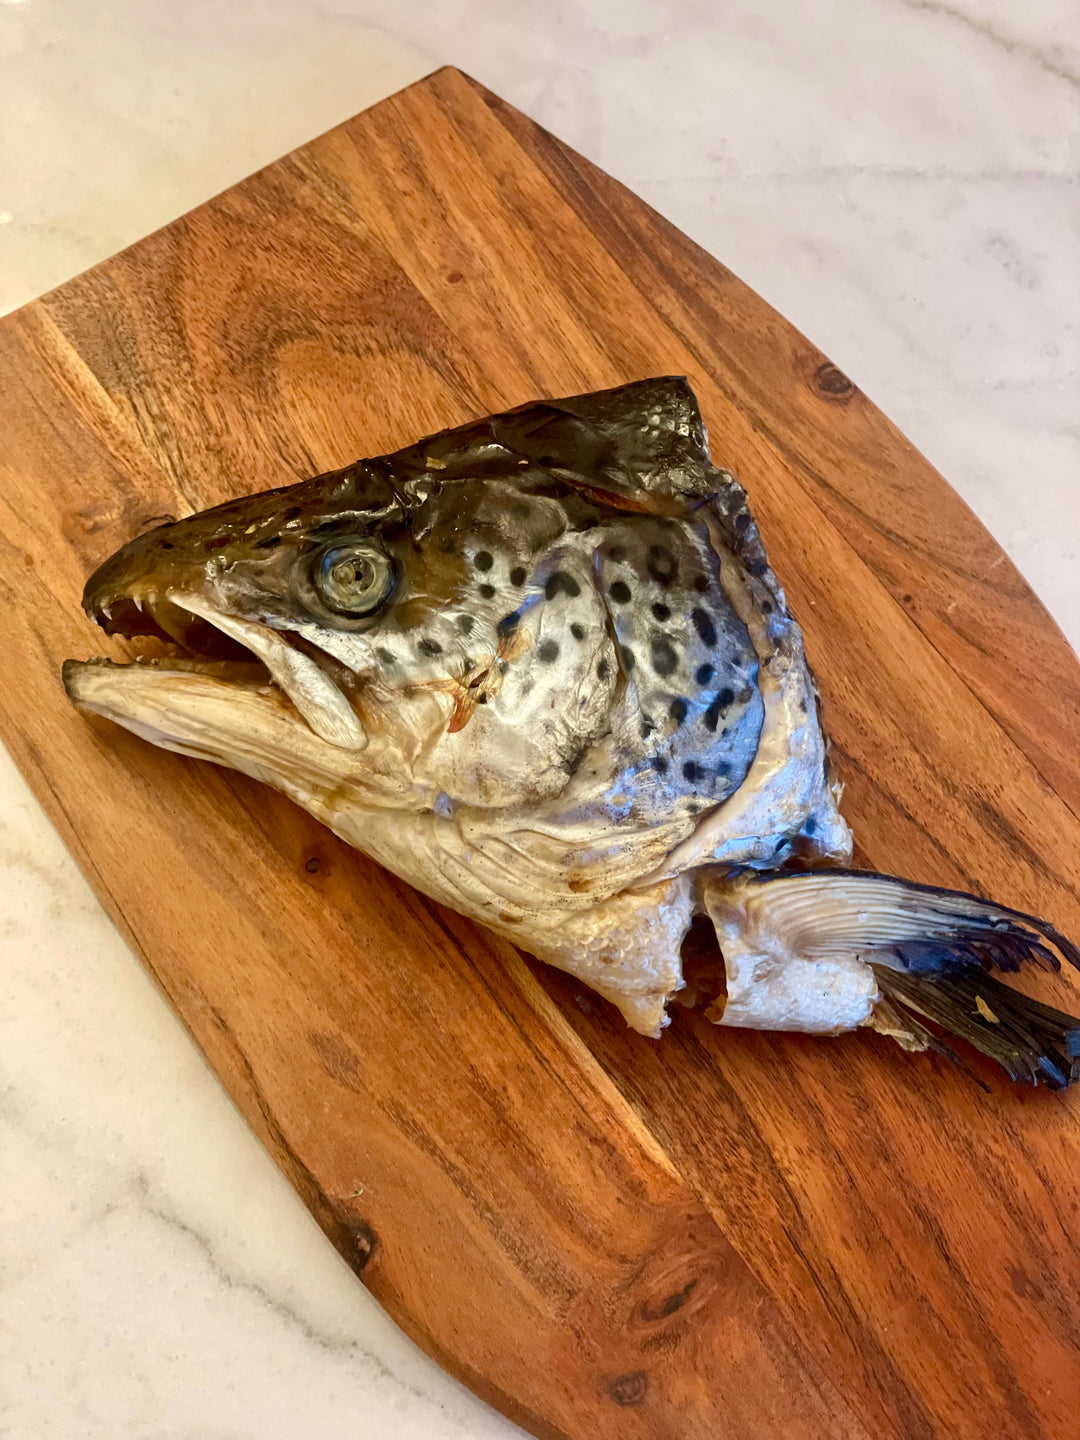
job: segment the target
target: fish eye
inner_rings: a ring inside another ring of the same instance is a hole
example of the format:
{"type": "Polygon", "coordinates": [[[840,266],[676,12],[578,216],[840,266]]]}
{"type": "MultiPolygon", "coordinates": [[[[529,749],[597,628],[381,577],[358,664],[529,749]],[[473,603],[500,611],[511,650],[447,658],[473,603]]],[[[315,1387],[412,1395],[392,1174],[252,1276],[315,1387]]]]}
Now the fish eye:
{"type": "Polygon", "coordinates": [[[338,614],[361,617],[371,614],[383,604],[392,590],[395,576],[391,559],[381,548],[370,542],[331,545],[316,556],[313,564],[312,579],[319,596],[328,609],[338,614]]]}

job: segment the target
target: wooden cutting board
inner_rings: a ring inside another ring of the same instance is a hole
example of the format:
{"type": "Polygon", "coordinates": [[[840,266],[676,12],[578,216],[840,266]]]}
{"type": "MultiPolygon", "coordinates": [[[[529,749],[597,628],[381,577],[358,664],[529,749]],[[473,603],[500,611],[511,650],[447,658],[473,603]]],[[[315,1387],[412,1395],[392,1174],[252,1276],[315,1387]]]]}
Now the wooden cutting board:
{"type": "MultiPolygon", "coordinates": [[[[973,1059],[995,1090],[987,1097],[960,1071],[867,1034],[831,1041],[720,1031],[683,1012],[659,1044],[630,1033],[610,1008],[374,867],[285,801],[239,776],[169,755],[73,712],[59,685],[59,663],[102,646],[77,606],[84,576],[122,540],[163,519],[403,445],[423,433],[530,399],[685,371],[701,398],[716,459],[740,473],[806,636],[864,864],[991,894],[1080,934],[1080,665],[1014,568],[957,497],[843,374],[742,284],[614,182],[458,72],[446,69],[316,140],[148,239],[0,322],[0,627],[2,736],[127,938],[159,980],[225,1085],[350,1264],[399,1323],[454,1374],[536,1435],[591,1440],[844,1437],[1065,1440],[1080,1424],[1080,1153],[1077,1096],[1014,1090],[973,1059]]],[[[1069,1004],[1068,981],[1035,976],[1039,994],[1069,1004]]]]}

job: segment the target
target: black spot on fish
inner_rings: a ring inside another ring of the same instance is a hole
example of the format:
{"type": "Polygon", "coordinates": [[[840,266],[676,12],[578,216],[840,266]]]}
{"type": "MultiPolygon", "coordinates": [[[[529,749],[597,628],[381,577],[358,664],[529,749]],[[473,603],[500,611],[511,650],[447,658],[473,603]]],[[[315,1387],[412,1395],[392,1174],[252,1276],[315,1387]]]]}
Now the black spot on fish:
{"type": "Polygon", "coordinates": [[[624,547],[618,544],[614,544],[609,547],[608,554],[610,559],[616,563],[623,562],[626,558],[626,551],[624,547]]]}
{"type": "Polygon", "coordinates": [[[664,679],[673,674],[678,664],[678,657],[672,645],[663,637],[653,638],[650,649],[651,664],[655,672],[664,679]]]}
{"type": "Polygon", "coordinates": [[[259,541],[256,548],[273,549],[282,543],[280,536],[272,536],[260,542],[259,541]]]}
{"type": "Polygon", "coordinates": [[[712,619],[705,610],[698,607],[691,612],[691,620],[703,644],[709,648],[715,647],[717,640],[717,632],[712,619]]]}
{"type": "Polygon", "coordinates": [[[474,558],[474,562],[478,570],[485,572],[489,571],[493,565],[493,558],[491,554],[485,550],[482,550],[477,552],[474,558]]]}
{"type": "Polygon", "coordinates": [[[596,671],[597,677],[601,682],[606,681],[610,674],[610,666],[608,661],[602,658],[598,663],[596,671]]]}
{"type": "Polygon", "coordinates": [[[477,704],[486,705],[488,702],[489,696],[485,693],[481,692],[477,697],[477,704]]]}
{"type": "Polygon", "coordinates": [[[662,775],[667,773],[668,767],[668,762],[666,758],[662,756],[653,756],[650,760],[651,767],[658,773],[662,775]]]}
{"type": "Polygon", "coordinates": [[[629,602],[631,598],[631,591],[624,581],[616,581],[610,586],[609,593],[616,602],[621,604],[625,604],[629,602]]]}
{"type": "Polygon", "coordinates": [[[710,664],[706,663],[699,666],[695,672],[695,679],[696,683],[703,686],[708,684],[714,676],[714,667],[710,664]]]}
{"type": "Polygon", "coordinates": [[[816,818],[811,815],[805,822],[803,828],[805,834],[812,835],[816,832],[817,826],[816,818]]]}
{"type": "Polygon", "coordinates": [[[768,615],[772,613],[774,608],[771,602],[764,599],[761,603],[761,609],[764,614],[768,615]]]}
{"type": "Polygon", "coordinates": [[[421,654],[432,657],[437,656],[442,654],[442,647],[438,642],[427,637],[424,637],[419,640],[417,647],[421,654]]]}
{"type": "Polygon", "coordinates": [[[626,646],[621,646],[621,653],[622,665],[627,674],[632,672],[636,663],[636,657],[630,647],[626,646]]]}
{"type": "Polygon", "coordinates": [[[688,703],[684,697],[676,697],[671,703],[669,707],[669,716],[678,725],[684,721],[688,712],[688,703]]]}
{"type": "Polygon", "coordinates": [[[656,728],[655,724],[647,717],[644,717],[641,726],[641,734],[642,738],[647,740],[654,732],[656,728]]]}
{"type": "Polygon", "coordinates": [[[547,581],[545,587],[545,596],[549,601],[562,594],[574,599],[580,595],[580,586],[578,582],[572,575],[565,571],[560,570],[554,572],[547,581]]]}
{"type": "Polygon", "coordinates": [[[577,622],[573,622],[570,627],[570,632],[574,639],[580,641],[584,639],[586,634],[585,627],[577,622]]]}
{"type": "Polygon", "coordinates": [[[559,654],[559,645],[553,640],[548,639],[542,642],[538,648],[537,654],[541,662],[546,663],[550,663],[556,660],[559,654]]]}
{"type": "Polygon", "coordinates": [[[729,687],[724,687],[718,693],[716,697],[723,709],[726,709],[732,705],[735,698],[734,691],[729,687]]]}
{"type": "Polygon", "coordinates": [[[663,623],[670,619],[671,612],[668,606],[660,602],[657,602],[652,605],[652,613],[657,621],[663,623]]]}
{"type": "Polygon", "coordinates": [[[486,582],[478,587],[480,596],[485,599],[490,599],[494,597],[496,588],[486,582]]]}
{"type": "Polygon", "coordinates": [[[524,584],[527,572],[523,566],[516,566],[510,570],[510,582],[515,586],[520,586],[524,584]]]}
{"type": "Polygon", "coordinates": [[[687,814],[692,817],[698,815],[703,807],[700,803],[692,799],[687,806],[687,814]]]}
{"type": "Polygon", "coordinates": [[[456,623],[458,628],[462,634],[466,635],[470,634],[474,627],[474,617],[467,614],[463,614],[458,617],[456,623]]]}
{"type": "Polygon", "coordinates": [[[390,651],[383,647],[376,648],[376,656],[380,663],[384,665],[390,665],[395,663],[395,657],[390,651]]]}
{"type": "Polygon", "coordinates": [[[693,589],[700,593],[707,593],[710,588],[710,583],[706,576],[700,574],[695,576],[692,582],[693,589]]]}
{"type": "Polygon", "coordinates": [[[691,760],[684,763],[682,769],[683,776],[687,781],[694,782],[700,778],[701,773],[700,768],[695,761],[691,760]]]}
{"type": "Polygon", "coordinates": [[[497,634],[500,639],[504,639],[511,635],[519,626],[521,619],[520,611],[514,611],[503,617],[498,623],[496,627],[497,634]]]}
{"type": "Polygon", "coordinates": [[[659,584],[665,587],[670,586],[678,576],[678,563],[675,557],[667,547],[655,544],[649,547],[647,558],[647,566],[650,576],[659,584]]]}
{"type": "Polygon", "coordinates": [[[711,731],[715,732],[723,708],[721,704],[719,695],[716,695],[705,712],[703,717],[706,727],[711,731]]]}

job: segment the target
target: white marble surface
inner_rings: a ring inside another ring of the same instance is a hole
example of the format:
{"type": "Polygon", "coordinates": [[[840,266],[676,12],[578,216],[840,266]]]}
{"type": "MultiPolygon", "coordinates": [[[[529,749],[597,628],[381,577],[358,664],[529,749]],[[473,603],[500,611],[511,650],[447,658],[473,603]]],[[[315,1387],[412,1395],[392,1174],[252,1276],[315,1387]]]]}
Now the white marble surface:
{"type": "MultiPolygon", "coordinates": [[[[1080,406],[1080,29],[1072,0],[825,0],[805,8],[780,0],[482,0],[381,4],[350,0],[113,0],[0,0],[0,312],[12,308],[151,230],[263,163],[447,61],[468,70],[636,189],[794,320],[887,411],[960,490],[1028,575],[1074,643],[1080,642],[1080,406]]],[[[0,1434],[7,1440],[300,1440],[304,1437],[500,1437],[518,1433],[438,1371],[391,1326],[336,1256],[224,1096],[163,1001],[106,919],[5,755],[0,754],[0,1434]]]]}

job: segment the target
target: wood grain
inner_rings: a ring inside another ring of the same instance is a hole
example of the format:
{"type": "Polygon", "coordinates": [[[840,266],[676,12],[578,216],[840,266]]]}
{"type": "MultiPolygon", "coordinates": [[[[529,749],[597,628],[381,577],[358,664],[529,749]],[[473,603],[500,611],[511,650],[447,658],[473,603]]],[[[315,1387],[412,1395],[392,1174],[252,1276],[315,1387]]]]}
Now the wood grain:
{"type": "MultiPolygon", "coordinates": [[[[0,629],[8,676],[0,701],[1,733],[122,930],[159,980],[228,1089],[354,1269],[408,1333],[471,1387],[536,1434],[585,1440],[812,1437],[1061,1440],[1076,1434],[1080,1379],[1080,1160],[1074,1096],[995,1089],[988,1099],[961,1073],[867,1035],[828,1041],[720,1031],[684,1013],[659,1044],[634,1035],[601,1003],[378,870],[278,797],[237,776],[168,755],[73,713],[58,683],[60,661],[100,647],[77,607],[85,574],[126,537],[156,520],[377,453],[493,408],[666,372],[688,373],[702,401],[717,461],[740,473],[808,639],[863,860],[918,879],[984,890],[1080,934],[1080,667],[1027,585],[955,495],[847,378],[747,288],[614,182],[457,72],[447,69],[365,113],[0,323],[0,629]]],[[[1066,981],[1039,979],[1040,993],[1067,1003],[1066,981]]]]}

